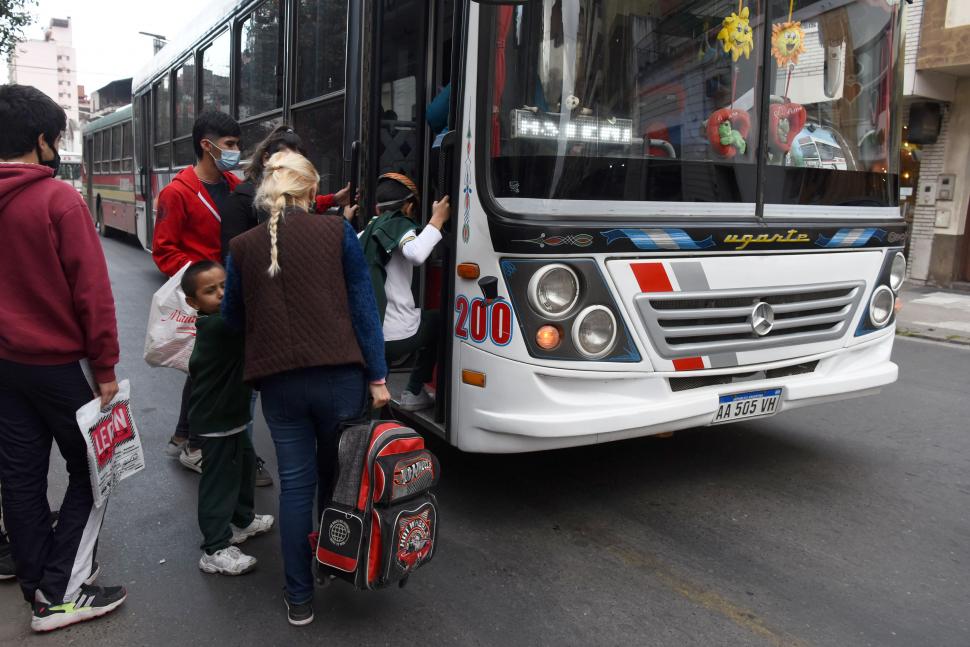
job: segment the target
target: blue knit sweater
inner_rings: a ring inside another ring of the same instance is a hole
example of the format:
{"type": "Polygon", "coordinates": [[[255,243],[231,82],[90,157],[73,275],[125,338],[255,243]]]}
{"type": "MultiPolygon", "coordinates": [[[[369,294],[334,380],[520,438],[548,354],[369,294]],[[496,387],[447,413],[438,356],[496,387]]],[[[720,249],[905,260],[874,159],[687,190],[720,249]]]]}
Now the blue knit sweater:
{"type": "MultiPolygon", "coordinates": [[[[352,323],[357,341],[366,364],[366,377],[372,382],[385,379],[388,373],[384,350],[384,342],[381,323],[366,263],[356,233],[349,223],[345,222],[344,230],[342,264],[352,323]]],[[[245,330],[245,308],[241,274],[229,254],[226,263],[227,278],[224,297],[221,306],[223,319],[232,327],[238,330],[245,330]]]]}

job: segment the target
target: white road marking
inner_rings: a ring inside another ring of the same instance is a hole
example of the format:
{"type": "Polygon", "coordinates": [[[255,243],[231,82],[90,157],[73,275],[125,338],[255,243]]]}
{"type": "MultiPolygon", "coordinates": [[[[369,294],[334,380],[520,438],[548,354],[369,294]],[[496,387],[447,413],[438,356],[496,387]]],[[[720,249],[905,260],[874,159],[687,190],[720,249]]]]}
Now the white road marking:
{"type": "Polygon", "coordinates": [[[956,309],[970,312],[970,295],[963,295],[941,292],[937,292],[912,300],[911,303],[925,305],[956,309]]]}
{"type": "Polygon", "coordinates": [[[956,321],[948,321],[930,322],[914,321],[913,325],[923,326],[938,329],[947,329],[960,331],[970,333],[970,322],[956,321]]]}

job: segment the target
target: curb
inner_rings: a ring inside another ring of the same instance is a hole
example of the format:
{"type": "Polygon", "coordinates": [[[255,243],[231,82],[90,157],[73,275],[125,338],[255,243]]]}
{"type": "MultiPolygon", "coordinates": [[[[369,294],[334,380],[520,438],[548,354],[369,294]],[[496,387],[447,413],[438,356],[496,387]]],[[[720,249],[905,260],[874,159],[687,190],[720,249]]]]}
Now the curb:
{"type": "Polygon", "coordinates": [[[920,331],[905,329],[901,329],[897,328],[896,337],[913,338],[951,344],[970,347],[970,338],[958,336],[954,337],[946,337],[920,331]]]}

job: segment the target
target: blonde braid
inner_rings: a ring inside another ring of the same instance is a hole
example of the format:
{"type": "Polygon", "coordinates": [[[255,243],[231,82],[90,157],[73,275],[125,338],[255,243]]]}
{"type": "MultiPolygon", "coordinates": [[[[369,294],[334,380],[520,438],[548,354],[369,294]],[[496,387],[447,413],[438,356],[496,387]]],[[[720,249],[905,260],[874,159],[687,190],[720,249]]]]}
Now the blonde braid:
{"type": "Polygon", "coordinates": [[[319,176],[311,163],[304,157],[292,151],[281,151],[271,157],[265,168],[262,182],[256,196],[256,202],[271,213],[270,218],[267,224],[271,246],[271,261],[268,271],[269,276],[274,277],[281,271],[278,251],[279,229],[280,222],[285,220],[285,209],[291,205],[308,211],[319,182],[319,176]]]}
{"type": "Polygon", "coordinates": [[[278,258],[278,229],[280,220],[283,219],[287,200],[286,196],[281,194],[277,198],[271,209],[271,216],[268,223],[268,228],[270,236],[271,248],[271,261],[268,272],[271,277],[275,277],[279,273],[280,269],[278,258]]]}

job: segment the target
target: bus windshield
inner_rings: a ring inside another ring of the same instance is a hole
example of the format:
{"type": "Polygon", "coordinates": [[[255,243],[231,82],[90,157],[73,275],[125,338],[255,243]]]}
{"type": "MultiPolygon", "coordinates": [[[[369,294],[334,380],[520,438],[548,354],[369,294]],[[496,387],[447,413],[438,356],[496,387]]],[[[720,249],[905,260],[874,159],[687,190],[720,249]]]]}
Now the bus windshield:
{"type": "Polygon", "coordinates": [[[540,213],[563,201],[614,201],[706,203],[697,213],[754,214],[756,201],[784,205],[889,207],[897,205],[898,125],[893,109],[900,85],[898,53],[900,11],[895,1],[845,0],[537,0],[520,7],[494,7],[491,20],[483,20],[483,54],[490,118],[482,120],[491,194],[507,212],[540,213]],[[770,47],[770,72],[763,74],[764,47],[770,47]],[[763,163],[763,197],[758,194],[758,163],[763,163]],[[762,81],[766,78],[770,89],[763,101],[762,81]],[[765,100],[769,104],[762,124],[765,100]]]}

